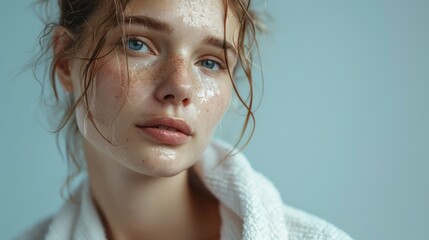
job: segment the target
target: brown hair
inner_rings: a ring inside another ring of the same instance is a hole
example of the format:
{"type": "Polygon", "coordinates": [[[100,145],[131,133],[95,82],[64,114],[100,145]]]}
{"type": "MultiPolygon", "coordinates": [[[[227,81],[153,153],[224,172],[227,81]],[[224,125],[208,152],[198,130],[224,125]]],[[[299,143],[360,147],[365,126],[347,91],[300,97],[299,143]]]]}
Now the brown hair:
{"type": "MultiPolygon", "coordinates": [[[[64,133],[65,154],[69,167],[69,173],[66,182],[67,187],[73,178],[78,175],[84,164],[76,154],[80,153],[79,149],[81,138],[74,115],[76,107],[83,101],[87,103],[87,93],[91,86],[94,73],[93,67],[96,60],[102,58],[101,52],[108,37],[110,27],[123,23],[124,19],[124,10],[131,0],[114,0],[110,1],[94,0],[58,0],[57,5],[50,0],[38,0],[38,4],[44,12],[45,29],[41,33],[40,39],[41,53],[35,64],[35,68],[42,63],[47,62],[51,91],[53,95],[55,105],[59,110],[60,123],[54,131],[57,135],[57,143],[60,149],[60,136],[64,133]],[[71,99],[71,95],[64,94],[64,99],[57,84],[56,69],[60,60],[66,57],[77,58],[84,60],[82,75],[83,94],[76,99],[71,99]],[[51,56],[48,56],[54,41],[54,29],[59,26],[66,29],[70,41],[64,42],[62,51],[51,56]],[[81,47],[84,41],[89,44],[88,56],[76,56],[77,49],[81,47]],[[59,9],[58,20],[49,19],[51,9],[59,9]],[[91,17],[97,17],[96,26],[89,28],[86,21],[91,17]],[[62,101],[66,101],[69,105],[65,106],[62,101]]],[[[252,74],[253,50],[257,48],[256,36],[258,31],[262,29],[256,14],[251,9],[251,0],[223,0],[225,8],[224,21],[226,27],[227,10],[231,9],[240,22],[238,34],[238,41],[234,44],[238,52],[239,63],[242,68],[235,68],[233,75],[227,61],[226,64],[234,90],[239,100],[246,109],[246,113],[242,130],[235,147],[237,147],[245,135],[246,131],[251,125],[249,136],[240,150],[247,145],[254,131],[255,126],[253,80],[252,74]],[[239,91],[233,77],[240,69],[245,75],[249,88],[248,96],[244,97],[239,91]]],[[[224,28],[224,37],[227,32],[224,28]]],[[[226,46],[224,52],[226,56],[226,46]]],[[[88,112],[88,104],[86,104],[88,112]]]]}

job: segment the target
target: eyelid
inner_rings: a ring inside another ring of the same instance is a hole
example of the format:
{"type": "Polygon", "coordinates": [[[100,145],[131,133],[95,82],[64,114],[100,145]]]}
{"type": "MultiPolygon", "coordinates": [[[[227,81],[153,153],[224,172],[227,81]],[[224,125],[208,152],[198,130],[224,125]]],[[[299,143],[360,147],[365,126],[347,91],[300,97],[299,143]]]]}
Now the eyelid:
{"type": "Polygon", "coordinates": [[[128,50],[126,51],[133,54],[131,55],[141,55],[148,54],[157,55],[158,53],[155,46],[154,45],[148,38],[136,35],[126,35],[123,39],[123,43],[125,47],[128,50]],[[149,51],[148,53],[139,53],[134,51],[130,51],[127,46],[129,40],[136,40],[140,41],[146,45],[148,47],[149,51]]]}
{"type": "Polygon", "coordinates": [[[201,57],[198,61],[198,63],[200,66],[202,61],[208,61],[206,60],[212,61],[218,64],[220,69],[219,70],[221,71],[226,69],[227,67],[225,62],[217,57],[209,56],[203,56],[205,57],[201,57]]]}

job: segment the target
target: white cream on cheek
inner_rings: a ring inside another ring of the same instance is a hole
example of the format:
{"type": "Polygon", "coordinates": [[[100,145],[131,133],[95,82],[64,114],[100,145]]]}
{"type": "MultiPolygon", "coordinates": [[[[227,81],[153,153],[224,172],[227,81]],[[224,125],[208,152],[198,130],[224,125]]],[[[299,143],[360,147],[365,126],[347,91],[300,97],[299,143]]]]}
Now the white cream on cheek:
{"type": "Polygon", "coordinates": [[[165,148],[160,148],[158,149],[159,155],[159,159],[165,161],[172,161],[176,159],[177,157],[177,153],[173,149],[165,148]]]}
{"type": "Polygon", "coordinates": [[[200,104],[203,104],[210,101],[211,99],[220,95],[219,83],[218,85],[217,81],[218,80],[211,77],[205,76],[204,77],[204,73],[200,70],[199,69],[197,76],[196,76],[198,80],[200,85],[197,89],[197,91],[196,95],[200,104]]]}
{"type": "Polygon", "coordinates": [[[228,107],[230,99],[231,92],[231,88],[229,81],[225,76],[221,75],[213,76],[206,72],[211,70],[204,69],[200,66],[195,66],[194,75],[195,73],[195,80],[198,85],[196,87],[195,98],[194,102],[197,106],[198,111],[197,114],[199,119],[206,119],[206,124],[200,130],[206,132],[202,135],[210,136],[221,118],[228,107]]]}

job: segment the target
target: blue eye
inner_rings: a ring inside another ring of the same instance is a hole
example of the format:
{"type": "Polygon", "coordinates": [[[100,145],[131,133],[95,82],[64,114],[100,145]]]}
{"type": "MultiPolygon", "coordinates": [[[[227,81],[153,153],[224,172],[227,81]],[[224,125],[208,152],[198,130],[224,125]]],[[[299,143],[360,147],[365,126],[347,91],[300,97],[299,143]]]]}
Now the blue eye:
{"type": "Polygon", "coordinates": [[[201,66],[202,66],[211,70],[220,70],[221,68],[220,64],[217,62],[213,60],[202,60],[201,62],[201,66]]]}
{"type": "Polygon", "coordinates": [[[148,46],[142,41],[137,39],[128,39],[127,44],[129,49],[133,51],[144,52],[150,52],[150,50],[148,46]]]}

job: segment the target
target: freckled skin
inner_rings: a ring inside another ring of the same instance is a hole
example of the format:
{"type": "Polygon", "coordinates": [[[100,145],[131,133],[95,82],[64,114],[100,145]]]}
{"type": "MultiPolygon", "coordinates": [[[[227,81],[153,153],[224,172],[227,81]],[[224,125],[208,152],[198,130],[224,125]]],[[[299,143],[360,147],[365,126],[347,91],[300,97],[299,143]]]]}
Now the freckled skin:
{"type": "MultiPolygon", "coordinates": [[[[169,34],[162,34],[155,31],[142,28],[137,31],[133,30],[133,35],[139,35],[157,43],[157,54],[128,55],[128,62],[122,48],[117,48],[107,56],[99,60],[93,90],[90,95],[90,111],[98,128],[105,137],[113,143],[109,145],[88,120],[88,131],[85,137],[90,151],[97,151],[98,155],[117,162],[136,172],[151,176],[170,176],[175,175],[189,168],[199,159],[211,138],[213,131],[229,105],[232,90],[231,81],[227,72],[214,72],[198,64],[201,60],[213,56],[220,59],[223,55],[208,48],[203,40],[209,35],[223,39],[223,25],[222,21],[223,7],[220,7],[221,1],[211,1],[210,8],[211,14],[204,8],[196,8],[187,12],[183,8],[180,13],[171,9],[177,9],[181,1],[175,1],[168,4],[164,1],[133,1],[126,11],[126,15],[143,15],[156,18],[173,26],[174,30],[169,34]],[[185,144],[173,147],[157,143],[143,136],[135,126],[136,123],[143,123],[151,118],[164,116],[182,119],[192,126],[194,133],[185,144]],[[183,97],[183,101],[173,102],[162,99],[168,95],[183,97]],[[186,22],[190,19],[198,19],[204,16],[207,20],[200,24],[196,21],[186,22]],[[171,13],[167,15],[157,14],[164,11],[171,13]],[[187,20],[183,18],[184,14],[191,16],[187,20]]],[[[234,43],[233,32],[238,23],[234,16],[227,19],[227,40],[234,43]]],[[[86,110],[81,104],[75,112],[79,129],[83,132],[86,110]]],[[[80,85],[79,68],[74,67],[73,85],[80,85]]],[[[78,86],[74,93],[76,97],[81,94],[78,86]]],[[[81,60],[75,60],[79,66],[81,60]]]]}
{"type": "MultiPolygon", "coordinates": [[[[125,16],[142,16],[152,18],[170,25],[172,31],[162,32],[157,29],[135,24],[126,24],[117,30],[112,27],[100,56],[92,67],[94,76],[86,99],[78,105],[75,114],[78,127],[83,136],[83,145],[91,193],[100,214],[104,219],[103,226],[109,239],[176,239],[181,233],[185,233],[181,239],[212,239],[219,236],[221,223],[218,201],[193,176],[192,166],[199,160],[211,139],[213,131],[229,105],[232,92],[231,78],[224,66],[227,58],[232,70],[238,61],[234,54],[225,55],[219,44],[223,41],[225,28],[225,40],[231,43],[236,42],[238,22],[230,9],[224,25],[224,0],[132,0],[125,10],[125,16]],[[137,126],[157,117],[169,117],[183,120],[191,126],[192,132],[184,144],[173,146],[159,143],[145,134],[137,126]],[[136,39],[147,45],[137,51],[134,45],[136,39]],[[121,38],[126,40],[122,46],[121,38]]],[[[77,99],[82,95],[82,68],[87,62],[81,58],[72,58],[59,67],[60,79],[70,87],[65,88],[77,99]]],[[[84,40],[76,55],[85,57],[91,51],[84,48],[91,46],[91,36],[82,36],[84,40]]],[[[89,18],[86,27],[94,28],[97,17],[89,18]]]]}

